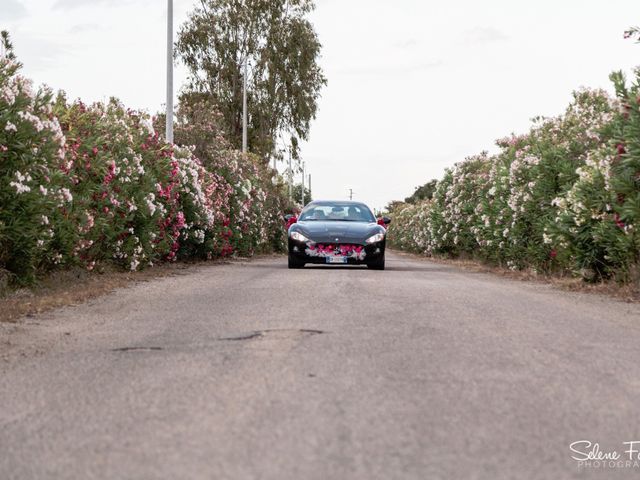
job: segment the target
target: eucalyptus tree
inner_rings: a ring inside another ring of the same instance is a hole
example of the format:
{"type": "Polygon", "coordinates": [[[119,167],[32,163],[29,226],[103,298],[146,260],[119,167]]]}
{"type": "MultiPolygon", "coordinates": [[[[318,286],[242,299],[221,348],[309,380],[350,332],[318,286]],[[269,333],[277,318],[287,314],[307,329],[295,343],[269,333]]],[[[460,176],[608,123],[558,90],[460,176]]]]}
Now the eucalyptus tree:
{"type": "Polygon", "coordinates": [[[16,59],[14,52],[12,43],[8,31],[4,30],[0,32],[0,56],[12,60],[16,59]]]}
{"type": "Polygon", "coordinates": [[[624,36],[625,39],[631,38],[635,39],[637,43],[640,43],[640,28],[638,27],[632,27],[625,31],[624,36]]]}
{"type": "Polygon", "coordinates": [[[326,79],[318,63],[321,47],[318,37],[308,17],[314,8],[314,0],[202,0],[181,27],[176,45],[176,54],[189,69],[189,78],[186,91],[210,95],[223,116],[228,138],[236,148],[240,148],[242,141],[243,74],[246,61],[248,92],[248,150],[267,159],[275,157],[281,158],[289,148],[296,159],[299,141],[308,138],[311,120],[315,118],[321,89],[326,83],[326,79]]]}
{"type": "Polygon", "coordinates": [[[410,196],[405,198],[404,202],[414,204],[426,199],[431,200],[435,192],[437,185],[437,180],[434,179],[421,186],[416,187],[414,193],[410,196]]]}

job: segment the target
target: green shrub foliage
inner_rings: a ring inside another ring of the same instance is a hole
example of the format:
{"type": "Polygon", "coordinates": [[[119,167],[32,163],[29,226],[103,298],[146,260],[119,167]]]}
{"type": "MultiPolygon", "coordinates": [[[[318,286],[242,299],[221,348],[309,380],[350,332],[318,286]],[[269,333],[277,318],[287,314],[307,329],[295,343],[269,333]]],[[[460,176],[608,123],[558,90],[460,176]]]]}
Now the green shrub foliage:
{"type": "Polygon", "coordinates": [[[168,144],[158,134],[149,115],[128,109],[116,100],[88,105],[78,101],[69,103],[61,93],[54,101],[51,90],[43,88],[35,90],[30,81],[19,74],[20,64],[10,57],[0,60],[0,269],[8,271],[16,284],[33,282],[40,273],[62,266],[80,265],[90,270],[109,262],[133,271],[160,261],[173,261],[179,258],[210,258],[235,254],[245,255],[282,248],[285,236],[281,218],[285,202],[283,186],[273,182],[274,172],[255,156],[242,154],[231,147],[211,120],[216,118],[215,106],[200,103],[182,106],[176,127],[176,137],[180,144],[168,144]]]}
{"type": "Polygon", "coordinates": [[[562,115],[554,118],[537,118],[528,134],[498,139],[499,152],[493,156],[485,153],[469,158],[449,169],[437,184],[432,199],[412,204],[395,204],[392,213],[394,220],[389,230],[389,241],[394,247],[421,253],[471,257],[513,269],[531,269],[542,272],[573,271],[593,280],[614,276],[623,280],[631,279],[638,263],[639,245],[636,230],[640,214],[640,73],[636,71],[636,81],[629,87],[621,73],[611,75],[617,94],[615,99],[602,90],[582,90],[574,93],[573,101],[562,115]]]}

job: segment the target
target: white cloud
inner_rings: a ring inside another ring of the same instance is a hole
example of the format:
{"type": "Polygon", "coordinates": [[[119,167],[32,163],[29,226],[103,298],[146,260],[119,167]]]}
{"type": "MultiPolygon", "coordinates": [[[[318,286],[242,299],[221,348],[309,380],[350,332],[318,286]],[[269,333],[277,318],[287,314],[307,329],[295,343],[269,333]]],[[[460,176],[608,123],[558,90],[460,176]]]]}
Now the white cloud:
{"type": "Polygon", "coordinates": [[[492,27],[476,27],[465,31],[464,39],[465,43],[480,44],[504,41],[508,40],[509,37],[499,30],[492,27]]]}
{"type": "Polygon", "coordinates": [[[2,16],[2,20],[14,20],[19,19],[27,15],[27,10],[23,4],[18,0],[2,0],[1,12],[2,16]]]}
{"type": "Polygon", "coordinates": [[[387,62],[376,65],[360,66],[354,66],[335,70],[334,72],[338,74],[353,75],[379,76],[392,75],[406,75],[425,71],[440,67],[444,65],[443,60],[436,60],[423,62],[417,61],[414,63],[395,65],[389,65],[387,62]]]}
{"type": "Polygon", "coordinates": [[[407,49],[414,48],[418,46],[418,41],[414,38],[409,38],[396,42],[395,42],[393,46],[399,49],[407,49]]]}
{"type": "Polygon", "coordinates": [[[93,0],[89,1],[85,0],[57,0],[53,6],[54,9],[64,9],[87,8],[92,8],[98,5],[113,7],[143,2],[147,3],[149,0],[93,0]]]}
{"type": "MultiPolygon", "coordinates": [[[[56,66],[59,60],[68,50],[64,44],[56,40],[35,35],[34,36],[26,35],[24,36],[16,36],[13,40],[16,54],[19,60],[28,59],[30,71],[38,72],[47,71],[48,69],[56,66]]],[[[42,82],[47,83],[46,78],[42,82]]]]}
{"type": "Polygon", "coordinates": [[[73,34],[80,34],[94,32],[104,29],[101,24],[90,22],[86,23],[79,23],[74,25],[67,30],[68,33],[73,34]]]}

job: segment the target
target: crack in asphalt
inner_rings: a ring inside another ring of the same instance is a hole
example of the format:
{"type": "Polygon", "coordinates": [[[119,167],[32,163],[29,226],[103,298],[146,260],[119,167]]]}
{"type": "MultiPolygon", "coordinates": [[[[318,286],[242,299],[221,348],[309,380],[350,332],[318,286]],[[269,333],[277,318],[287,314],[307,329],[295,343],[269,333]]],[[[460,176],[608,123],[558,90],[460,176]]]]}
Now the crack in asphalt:
{"type": "Polygon", "coordinates": [[[158,351],[163,350],[163,348],[154,346],[148,347],[143,346],[139,347],[125,347],[115,348],[110,351],[116,352],[120,352],[141,351],[158,351]]]}
{"type": "MultiPolygon", "coordinates": [[[[264,329],[266,330],[256,331],[236,336],[218,338],[219,341],[241,341],[250,340],[261,337],[266,336],[266,334],[274,332],[285,333],[299,333],[307,335],[317,335],[326,333],[325,331],[314,329],[264,329]]],[[[163,347],[153,346],[135,346],[131,347],[120,347],[111,349],[112,352],[133,352],[137,351],[139,352],[148,351],[159,351],[163,350],[163,347]]]]}
{"type": "Polygon", "coordinates": [[[299,329],[300,332],[304,333],[308,333],[314,335],[318,334],[322,334],[326,333],[325,331],[313,329],[299,329]]]}
{"type": "Polygon", "coordinates": [[[273,332],[283,332],[300,333],[310,335],[315,335],[327,333],[325,331],[316,329],[266,329],[236,336],[228,337],[224,337],[217,339],[220,341],[238,341],[249,340],[265,336],[267,334],[273,332]]]}
{"type": "Polygon", "coordinates": [[[262,332],[254,332],[249,334],[233,337],[227,337],[221,338],[218,340],[223,341],[235,341],[248,340],[262,336],[262,332]]]}

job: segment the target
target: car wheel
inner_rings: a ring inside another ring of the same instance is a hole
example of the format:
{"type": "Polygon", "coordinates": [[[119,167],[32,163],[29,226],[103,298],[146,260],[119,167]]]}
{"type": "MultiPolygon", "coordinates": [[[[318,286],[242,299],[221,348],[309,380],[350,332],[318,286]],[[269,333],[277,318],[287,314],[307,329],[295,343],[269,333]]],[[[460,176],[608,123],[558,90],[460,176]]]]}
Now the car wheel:
{"type": "Polygon", "coordinates": [[[288,268],[291,269],[296,269],[303,268],[305,264],[305,262],[300,260],[296,258],[289,254],[288,259],[288,268]]]}
{"type": "Polygon", "coordinates": [[[367,264],[367,267],[371,269],[378,270],[384,270],[385,268],[385,259],[384,255],[378,259],[367,264]]]}

